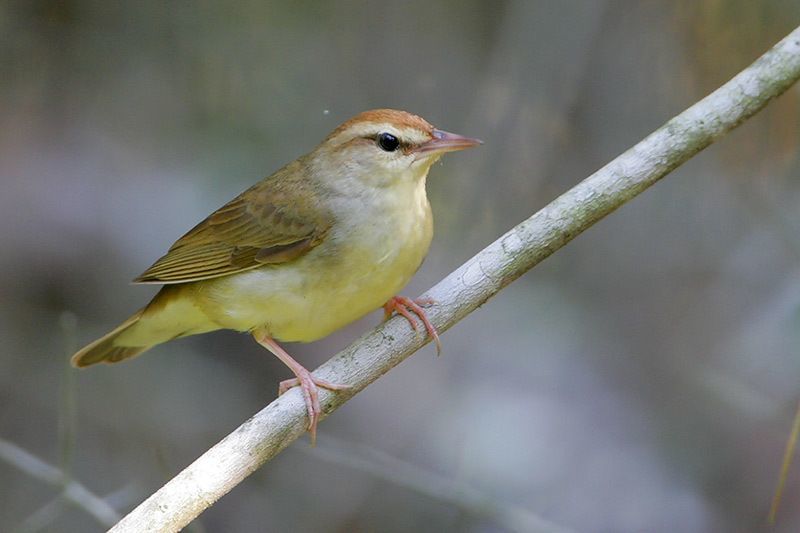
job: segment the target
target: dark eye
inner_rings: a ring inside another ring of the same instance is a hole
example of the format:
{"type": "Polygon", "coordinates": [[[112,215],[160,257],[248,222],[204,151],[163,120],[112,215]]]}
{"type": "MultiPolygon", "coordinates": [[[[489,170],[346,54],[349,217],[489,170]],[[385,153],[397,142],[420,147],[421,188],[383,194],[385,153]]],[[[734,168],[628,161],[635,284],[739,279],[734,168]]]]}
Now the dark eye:
{"type": "Polygon", "coordinates": [[[397,137],[389,133],[385,132],[379,134],[377,138],[377,142],[381,149],[388,152],[392,152],[396,150],[399,146],[400,142],[397,137]]]}

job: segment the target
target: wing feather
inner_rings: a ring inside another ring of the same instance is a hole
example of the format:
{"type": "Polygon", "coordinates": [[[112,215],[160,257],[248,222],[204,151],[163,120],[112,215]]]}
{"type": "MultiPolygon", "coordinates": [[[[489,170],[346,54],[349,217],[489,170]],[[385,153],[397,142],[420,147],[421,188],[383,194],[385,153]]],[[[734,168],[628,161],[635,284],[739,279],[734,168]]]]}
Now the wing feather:
{"type": "Polygon", "coordinates": [[[331,217],[326,211],[319,209],[316,190],[302,174],[302,160],[298,160],[238,196],[210,215],[173,244],[169,251],[136,279],[134,283],[183,283],[229,275],[265,265],[283,263],[301,256],[322,242],[331,224],[331,217]]]}

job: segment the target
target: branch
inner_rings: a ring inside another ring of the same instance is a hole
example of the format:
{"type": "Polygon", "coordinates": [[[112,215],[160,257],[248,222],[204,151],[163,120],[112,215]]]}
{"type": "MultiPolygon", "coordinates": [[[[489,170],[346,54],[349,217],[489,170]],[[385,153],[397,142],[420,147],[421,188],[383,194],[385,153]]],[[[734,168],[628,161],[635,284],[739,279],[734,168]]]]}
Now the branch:
{"type": "Polygon", "coordinates": [[[48,484],[62,488],[61,496],[78,507],[84,510],[104,526],[111,526],[119,520],[119,514],[105,501],[91,492],[83,485],[75,480],[71,480],[65,472],[45,462],[16,445],[0,438],[0,459],[13,466],[25,473],[48,484]]]}
{"type": "MultiPolygon", "coordinates": [[[[495,241],[426,293],[438,304],[428,309],[428,315],[439,331],[447,330],[499,291],[598,221],[634,197],[764,107],[768,102],[788,89],[800,76],[800,28],[797,28],[763,56],[716,91],[671,120],[626,152],[495,241]]],[[[178,531],[249,475],[304,433],[307,424],[305,407],[300,391],[295,388],[282,395],[209,450],[135,509],[113,528],[112,532],[178,531]]],[[[405,319],[393,319],[366,334],[317,369],[314,375],[332,382],[350,385],[350,389],[336,393],[322,390],[320,399],[326,416],[368,385],[423,346],[428,341],[410,329],[405,319]]]]}
{"type": "Polygon", "coordinates": [[[485,495],[480,491],[374,449],[354,443],[342,441],[326,435],[322,446],[313,447],[301,447],[300,451],[318,459],[357,470],[393,484],[456,507],[470,515],[491,520],[504,529],[514,532],[526,533],[530,532],[571,533],[570,529],[548,521],[538,516],[526,508],[495,500],[485,495]]]}

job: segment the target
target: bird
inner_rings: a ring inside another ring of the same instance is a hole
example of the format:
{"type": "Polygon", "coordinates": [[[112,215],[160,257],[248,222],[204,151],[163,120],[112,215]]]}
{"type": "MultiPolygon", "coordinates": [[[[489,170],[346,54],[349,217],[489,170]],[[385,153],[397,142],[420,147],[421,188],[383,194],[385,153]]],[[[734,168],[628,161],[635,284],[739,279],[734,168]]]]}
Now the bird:
{"type": "Polygon", "coordinates": [[[433,217],[426,191],[426,179],[432,165],[444,154],[478,146],[482,141],[437,129],[424,119],[406,111],[378,108],[360,113],[334,129],[316,148],[239,194],[180,237],[162,257],[135,279],[133,283],[163,285],[153,299],[119,326],[75,353],[70,360],[77,367],[120,362],[174,339],[226,328],[247,333],[289,367],[295,377],[279,384],[279,395],[295,386],[301,386],[313,446],[320,414],[319,387],[335,391],[349,387],[317,378],[287,353],[279,342],[313,342],[382,307],[386,319],[394,313],[404,316],[416,331],[420,319],[428,335],[440,347],[438,333],[426,316],[425,307],[436,303],[397,295],[419,268],[429,250],[433,234],[433,217]]]}

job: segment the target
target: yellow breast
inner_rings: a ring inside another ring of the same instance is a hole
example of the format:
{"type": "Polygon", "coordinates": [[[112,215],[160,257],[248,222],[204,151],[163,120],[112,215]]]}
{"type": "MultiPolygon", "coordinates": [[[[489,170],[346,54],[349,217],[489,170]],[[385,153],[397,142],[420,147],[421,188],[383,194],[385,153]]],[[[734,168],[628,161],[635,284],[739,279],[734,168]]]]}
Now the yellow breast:
{"type": "Polygon", "coordinates": [[[218,327],[246,331],[264,326],[277,340],[309,342],[321,338],[378,308],[405,286],[419,267],[428,251],[432,237],[432,217],[423,180],[404,184],[393,191],[364,198],[344,198],[333,208],[342,214],[324,242],[306,255],[289,263],[261,268],[206,282],[199,286],[195,303],[218,327]]]}

